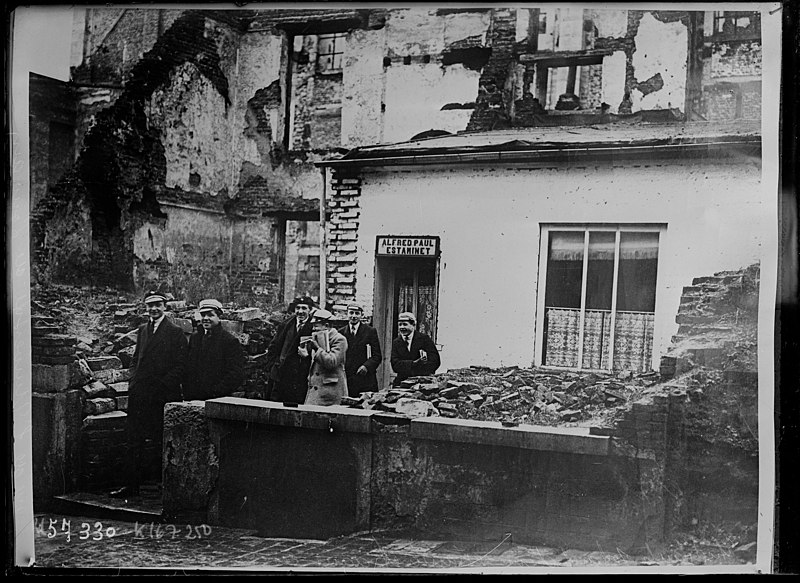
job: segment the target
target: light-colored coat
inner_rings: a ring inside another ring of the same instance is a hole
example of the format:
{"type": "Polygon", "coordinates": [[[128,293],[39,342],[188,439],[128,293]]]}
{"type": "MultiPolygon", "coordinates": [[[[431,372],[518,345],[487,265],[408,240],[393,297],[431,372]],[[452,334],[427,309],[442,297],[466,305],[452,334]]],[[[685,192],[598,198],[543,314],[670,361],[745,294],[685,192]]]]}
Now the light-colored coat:
{"type": "Polygon", "coordinates": [[[340,403],[343,397],[348,394],[345,366],[347,347],[347,341],[341,333],[332,328],[327,330],[318,332],[313,335],[320,348],[313,353],[311,366],[308,379],[308,391],[305,404],[310,405],[335,405],[340,403]]]}

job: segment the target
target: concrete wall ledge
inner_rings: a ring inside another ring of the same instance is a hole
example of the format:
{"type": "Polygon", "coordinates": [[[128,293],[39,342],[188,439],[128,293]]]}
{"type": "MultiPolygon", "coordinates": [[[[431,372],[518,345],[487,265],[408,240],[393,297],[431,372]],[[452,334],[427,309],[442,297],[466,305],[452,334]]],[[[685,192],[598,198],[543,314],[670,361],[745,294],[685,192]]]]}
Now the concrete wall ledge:
{"type": "Polygon", "coordinates": [[[205,401],[205,417],[217,420],[236,421],[276,426],[358,433],[371,433],[371,418],[374,412],[340,406],[323,406],[301,405],[294,407],[287,407],[277,402],[231,397],[225,397],[205,401]]]}
{"type": "Polygon", "coordinates": [[[410,438],[458,442],[486,445],[502,446],[526,449],[589,455],[610,455],[610,437],[604,436],[590,435],[589,428],[562,428],[522,425],[511,427],[502,426],[500,422],[477,421],[447,418],[428,417],[412,419],[410,429],[410,438]]]}

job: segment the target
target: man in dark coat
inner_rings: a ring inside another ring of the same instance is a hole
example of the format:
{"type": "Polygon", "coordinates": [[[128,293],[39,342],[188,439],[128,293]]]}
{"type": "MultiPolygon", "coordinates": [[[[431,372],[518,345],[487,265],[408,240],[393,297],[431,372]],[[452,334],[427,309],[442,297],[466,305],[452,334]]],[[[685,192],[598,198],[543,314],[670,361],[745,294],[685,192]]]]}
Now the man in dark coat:
{"type": "Polygon", "coordinates": [[[433,375],[440,365],[440,356],[436,347],[431,338],[425,334],[416,331],[416,319],[413,313],[403,312],[398,315],[398,324],[399,336],[393,341],[390,362],[393,370],[397,375],[392,383],[396,388],[404,380],[411,377],[433,375]]]}
{"type": "Polygon", "coordinates": [[[165,316],[166,298],[163,294],[149,291],[144,300],[149,317],[148,322],[140,326],[137,333],[137,341],[131,364],[134,371],[129,383],[126,434],[127,439],[126,486],[112,492],[111,496],[123,498],[138,495],[145,467],[152,466],[161,467],[161,446],[163,434],[163,409],[167,402],[181,400],[180,383],[183,375],[188,349],[186,337],[182,329],[174,324],[165,316]]]}
{"type": "Polygon", "coordinates": [[[222,304],[215,299],[206,299],[199,302],[198,311],[201,317],[200,326],[189,338],[189,351],[187,368],[183,384],[183,399],[188,400],[204,400],[231,395],[241,387],[244,381],[245,354],[240,341],[221,326],[222,304]]]}
{"type": "Polygon", "coordinates": [[[293,303],[294,314],[280,326],[268,348],[265,365],[268,376],[267,399],[280,402],[301,404],[305,402],[308,386],[308,377],[311,361],[309,356],[302,356],[299,351],[301,338],[311,338],[312,330],[310,314],[316,303],[309,297],[296,298],[293,303]]]}
{"type": "Polygon", "coordinates": [[[349,395],[354,398],[365,391],[378,391],[376,371],[382,360],[382,354],[379,339],[376,329],[362,321],[363,311],[359,305],[350,304],[347,311],[349,323],[338,331],[345,336],[348,345],[345,368],[349,395]]]}

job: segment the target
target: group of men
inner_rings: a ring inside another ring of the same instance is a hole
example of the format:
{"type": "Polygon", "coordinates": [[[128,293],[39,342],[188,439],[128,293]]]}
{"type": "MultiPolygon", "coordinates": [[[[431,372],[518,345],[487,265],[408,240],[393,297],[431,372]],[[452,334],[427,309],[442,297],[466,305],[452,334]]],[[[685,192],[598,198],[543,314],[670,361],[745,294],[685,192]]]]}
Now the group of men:
{"type": "MultiPolygon", "coordinates": [[[[134,370],[129,386],[127,429],[128,459],[126,485],[110,494],[120,498],[139,495],[146,445],[159,455],[163,431],[163,407],[168,402],[186,400],[203,400],[230,395],[239,389],[244,381],[245,354],[241,343],[221,325],[223,305],[215,299],[203,299],[198,306],[199,324],[187,341],[184,331],[165,316],[166,295],[150,291],[144,299],[149,321],[139,327],[131,366],[134,370]]],[[[267,375],[265,399],[288,404],[328,405],[339,404],[345,396],[356,397],[365,391],[378,391],[377,370],[383,358],[377,330],[363,321],[363,309],[354,303],[347,307],[348,324],[338,329],[332,327],[333,313],[318,307],[312,298],[305,296],[296,299],[292,304],[294,314],[281,324],[267,350],[265,367],[267,375]]],[[[396,386],[409,377],[433,374],[440,365],[439,352],[430,337],[416,330],[416,318],[412,312],[401,312],[398,317],[398,335],[392,344],[390,364],[396,375],[392,385],[396,386]]]]}
{"type": "Polygon", "coordinates": [[[165,316],[167,297],[163,294],[149,291],[144,300],[149,320],[138,328],[136,347],[130,364],[134,371],[129,384],[126,433],[128,460],[126,466],[125,486],[111,492],[112,497],[138,496],[144,468],[147,464],[146,451],[155,452],[159,459],[163,430],[163,408],[167,402],[198,399],[202,400],[228,395],[244,383],[245,353],[240,342],[220,325],[223,312],[221,303],[214,299],[204,299],[198,304],[199,324],[187,341],[185,331],[165,316]]]}

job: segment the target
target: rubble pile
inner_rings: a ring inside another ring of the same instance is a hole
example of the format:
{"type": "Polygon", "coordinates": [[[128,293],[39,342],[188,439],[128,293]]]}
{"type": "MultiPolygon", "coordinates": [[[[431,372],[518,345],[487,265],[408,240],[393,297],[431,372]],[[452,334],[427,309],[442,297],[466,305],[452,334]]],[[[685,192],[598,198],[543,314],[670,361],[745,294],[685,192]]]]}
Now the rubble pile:
{"type": "Polygon", "coordinates": [[[660,382],[660,375],[655,372],[636,374],[630,372],[610,373],[584,373],[544,369],[509,367],[495,369],[477,366],[461,369],[455,369],[435,376],[410,378],[402,382],[400,387],[364,393],[358,398],[346,398],[344,404],[351,407],[389,411],[410,416],[438,416],[487,421],[499,421],[506,425],[516,425],[521,423],[553,426],[568,424],[603,424],[614,417],[616,412],[660,382]]]}

